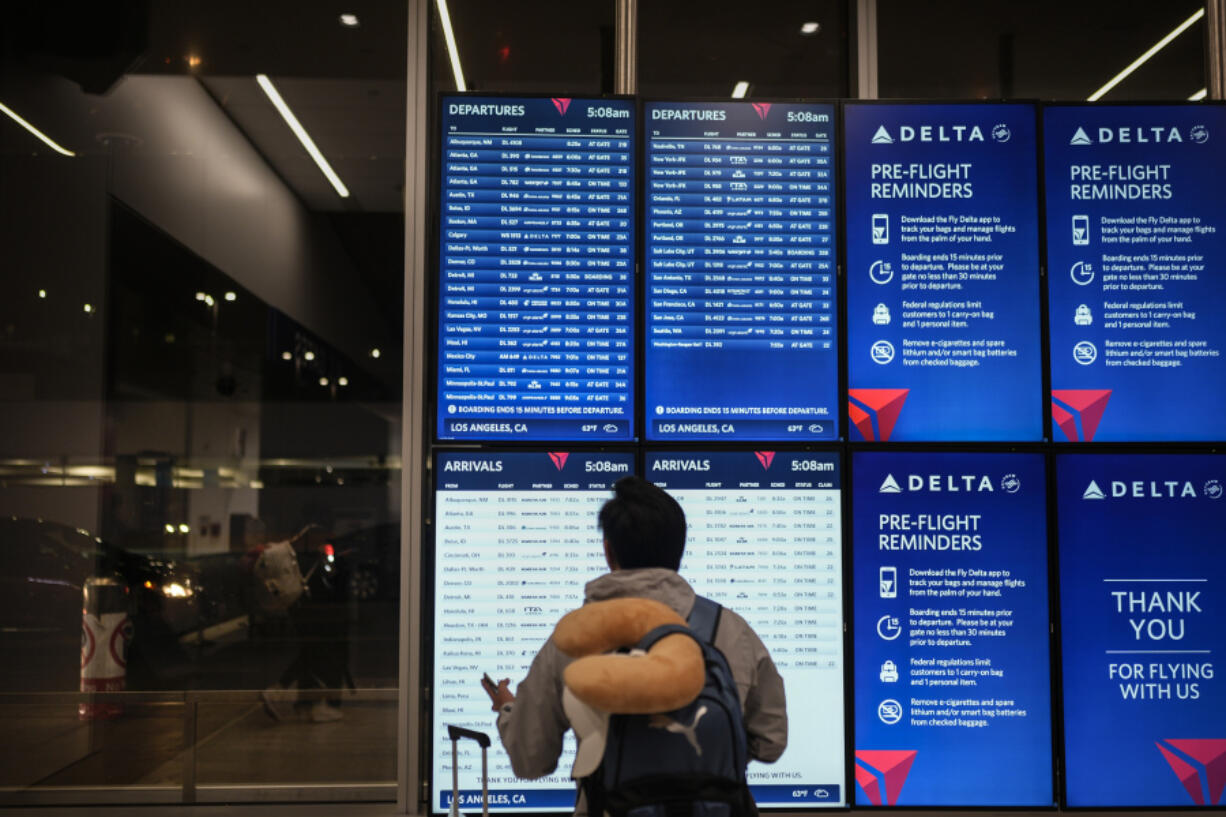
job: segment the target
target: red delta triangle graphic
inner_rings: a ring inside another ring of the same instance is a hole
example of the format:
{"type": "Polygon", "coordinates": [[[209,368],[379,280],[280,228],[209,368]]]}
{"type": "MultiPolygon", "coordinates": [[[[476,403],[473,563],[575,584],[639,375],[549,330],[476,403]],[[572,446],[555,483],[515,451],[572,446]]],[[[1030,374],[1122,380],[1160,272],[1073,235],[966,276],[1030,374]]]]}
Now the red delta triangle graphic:
{"type": "Polygon", "coordinates": [[[1156,744],[1171,768],[1197,805],[1223,805],[1223,791],[1226,787],[1226,739],[1164,739],[1156,744]],[[1210,799],[1206,803],[1200,770],[1175,754],[1171,748],[1204,766],[1204,782],[1210,799]]]}
{"type": "Polygon", "coordinates": [[[848,397],[862,405],[849,402],[849,417],[866,441],[888,441],[909,393],[909,389],[853,389],[848,390],[848,397]],[[874,435],[872,416],[865,408],[876,414],[879,436],[874,435]]]}
{"type": "Polygon", "coordinates": [[[857,765],[854,770],[856,781],[864,792],[869,801],[872,805],[879,806],[883,805],[880,788],[877,777],[871,772],[861,766],[857,765]]]}
{"type": "Polygon", "coordinates": [[[1053,421],[1064,433],[1069,441],[1075,442],[1079,441],[1088,442],[1092,441],[1113,390],[1059,390],[1053,389],[1051,393],[1053,421]],[[1080,417],[1083,437],[1078,436],[1075,416],[1068,409],[1074,409],[1080,417]],[[1056,401],[1065,404],[1060,406],[1056,401]]]}
{"type": "Polygon", "coordinates": [[[569,456],[569,452],[549,452],[548,455],[553,462],[556,468],[560,471],[563,469],[569,456]]]}
{"type": "MultiPolygon", "coordinates": [[[[917,754],[917,750],[856,750],[855,755],[857,761],[878,772],[884,778],[885,788],[885,805],[896,805],[910,770],[917,754]]],[[[865,786],[860,773],[862,769],[857,767],[856,778],[873,804],[882,805],[880,791],[876,791],[876,799],[873,799],[873,793],[865,786]]],[[[877,789],[877,779],[873,776],[872,788],[877,789]]]]}
{"type": "Polygon", "coordinates": [[[764,469],[769,469],[773,462],[776,453],[772,451],[758,451],[754,452],[756,457],[764,469]]]}
{"type": "Polygon", "coordinates": [[[565,115],[571,102],[571,98],[552,98],[551,100],[555,107],[561,115],[565,115]]]}
{"type": "Polygon", "coordinates": [[[758,114],[760,118],[764,121],[769,113],[772,103],[764,102],[760,102],[758,103],[751,103],[753,108],[758,114]]]}

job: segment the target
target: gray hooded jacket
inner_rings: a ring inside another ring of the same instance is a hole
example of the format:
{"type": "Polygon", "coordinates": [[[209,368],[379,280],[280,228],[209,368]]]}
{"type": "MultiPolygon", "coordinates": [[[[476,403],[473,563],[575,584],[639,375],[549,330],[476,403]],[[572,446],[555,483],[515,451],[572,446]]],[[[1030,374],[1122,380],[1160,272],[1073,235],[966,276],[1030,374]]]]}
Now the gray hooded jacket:
{"type": "MultiPolygon", "coordinates": [[[[525,679],[517,686],[515,702],[504,705],[497,718],[498,730],[515,774],[520,778],[537,779],[555,771],[563,746],[563,736],[570,727],[562,708],[563,670],[571,659],[560,652],[550,639],[536,656],[525,679]]],[[[751,758],[767,762],[777,761],[787,745],[787,720],[783,682],[764,644],[742,617],[725,607],[714,641],[728,662],[739,691],[751,758]]],[[[660,601],[687,618],[696,593],[678,573],[665,567],[614,571],[586,584],[584,603],[624,597],[643,597],[660,601]]]]}

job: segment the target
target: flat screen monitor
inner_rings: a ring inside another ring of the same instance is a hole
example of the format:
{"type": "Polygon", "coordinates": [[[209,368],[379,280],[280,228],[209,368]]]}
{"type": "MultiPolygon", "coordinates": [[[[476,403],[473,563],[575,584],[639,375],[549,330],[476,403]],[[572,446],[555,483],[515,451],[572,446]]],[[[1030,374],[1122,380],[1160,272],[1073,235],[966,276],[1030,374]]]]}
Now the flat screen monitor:
{"type": "Polygon", "coordinates": [[[1219,661],[1226,652],[1226,549],[1222,532],[1226,529],[1226,456],[1202,454],[1058,455],[1056,465],[1059,549],[1065,777],[1067,805],[1078,807],[1201,807],[1226,805],[1226,700],[1219,661]]]}
{"type": "Polygon", "coordinates": [[[1036,106],[1023,103],[963,104],[847,104],[844,109],[847,306],[848,408],[852,441],[1041,441],[1043,434],[1036,106]]]}
{"type": "Polygon", "coordinates": [[[854,489],[855,775],[857,805],[937,807],[1049,807],[1054,803],[1052,735],[1045,464],[1042,454],[856,452],[852,461],[854,489]]]}
{"type": "Polygon", "coordinates": [[[646,318],[644,403],[645,437],[654,440],[832,440],[838,436],[838,390],[835,191],[835,108],[832,104],[752,102],[644,102],[646,130],[645,208],[646,318]]]}
{"type": "Polygon", "coordinates": [[[1226,209],[1222,206],[1226,177],[1226,108],[1216,104],[1192,104],[1047,106],[1044,113],[1052,432],[1058,442],[1226,440],[1226,414],[1220,409],[1226,389],[1226,209]]]}
{"type": "Polygon", "coordinates": [[[759,808],[806,808],[845,805],[841,524],[841,476],[837,453],[766,451],[651,451],[646,454],[645,476],[675,497],[685,510],[688,524],[687,546],[680,571],[698,593],[713,599],[741,615],[761,637],[784,681],[788,716],[788,746],[780,759],[770,764],[751,762],[747,776],[759,808]]]}
{"type": "Polygon", "coordinates": [[[568,440],[621,441],[633,439],[634,284],[635,108],[631,100],[444,96],[440,118],[437,400],[437,436],[446,440],[533,441],[568,440]]]}
{"type": "MultiPolygon", "coordinates": [[[[490,703],[479,682],[484,672],[496,679],[510,677],[512,692],[563,614],[582,605],[584,583],[607,572],[596,517],[615,480],[634,471],[632,453],[522,452],[438,453],[435,463],[435,515],[433,661],[432,811],[447,812],[451,804],[451,751],[446,725],[454,725],[488,733],[495,743],[489,752],[491,809],[502,812],[572,811],[576,786],[569,777],[575,746],[569,731],[557,772],[539,780],[516,779],[500,745],[490,703]]],[[[481,809],[480,751],[472,741],[461,741],[458,748],[462,809],[481,809]]]]}

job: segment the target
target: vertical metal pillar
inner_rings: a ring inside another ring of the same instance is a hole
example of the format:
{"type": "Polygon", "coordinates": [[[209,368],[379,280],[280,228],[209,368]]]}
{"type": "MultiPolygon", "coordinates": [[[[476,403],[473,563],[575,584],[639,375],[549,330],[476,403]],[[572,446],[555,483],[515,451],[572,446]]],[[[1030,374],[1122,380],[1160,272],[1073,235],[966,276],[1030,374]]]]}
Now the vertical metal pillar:
{"type": "Polygon", "coordinates": [[[1206,32],[1205,43],[1206,86],[1208,98],[1216,100],[1226,99],[1226,0],[1207,0],[1205,7],[1206,12],[1205,19],[1206,32]]]}
{"type": "Polygon", "coordinates": [[[422,609],[421,568],[424,517],[422,504],[423,486],[426,475],[424,393],[427,366],[425,335],[426,316],[428,152],[429,148],[427,125],[430,115],[430,90],[428,69],[430,0],[408,0],[406,132],[404,196],[405,240],[403,309],[401,455],[401,549],[397,721],[397,813],[422,814],[423,789],[420,766],[422,724],[421,631],[422,609]]]}
{"type": "Polygon", "coordinates": [[[878,99],[878,46],[877,23],[877,0],[857,0],[856,5],[857,59],[857,99],[878,99]]]}
{"type": "Polygon", "coordinates": [[[637,74],[637,17],[638,5],[637,0],[615,0],[615,39],[614,52],[615,62],[614,93],[630,95],[636,94],[638,89],[637,74]]]}

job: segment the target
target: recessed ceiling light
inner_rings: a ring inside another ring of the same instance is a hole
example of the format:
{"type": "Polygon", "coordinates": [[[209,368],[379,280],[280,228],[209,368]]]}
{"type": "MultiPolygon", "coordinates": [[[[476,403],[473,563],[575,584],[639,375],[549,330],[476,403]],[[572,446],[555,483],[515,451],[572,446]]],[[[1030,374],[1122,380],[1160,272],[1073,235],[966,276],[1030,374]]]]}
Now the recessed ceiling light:
{"type": "Polygon", "coordinates": [[[806,35],[813,35],[819,33],[821,28],[820,24],[815,21],[810,21],[802,24],[801,29],[801,34],[806,35]]]}
{"type": "Polygon", "coordinates": [[[370,350],[370,356],[376,359],[381,356],[381,352],[379,348],[374,348],[370,350]]]}
{"type": "Polygon", "coordinates": [[[304,359],[308,361],[312,361],[315,359],[315,355],[313,351],[308,351],[304,353],[304,359]]]}
{"type": "Polygon", "coordinates": [[[290,351],[284,351],[281,356],[282,360],[288,361],[292,360],[293,356],[290,351]]]}
{"type": "Polygon", "coordinates": [[[348,377],[340,376],[337,381],[338,385],[343,387],[347,386],[349,382],[347,378],[348,377]]]}
{"type": "Polygon", "coordinates": [[[329,385],[329,381],[327,377],[323,377],[319,378],[319,385],[325,387],[329,385]]]}
{"type": "Polygon", "coordinates": [[[348,27],[356,27],[360,25],[360,21],[356,15],[351,13],[343,13],[339,16],[339,20],[342,25],[348,27]]]}
{"type": "Polygon", "coordinates": [[[236,301],[237,296],[235,292],[231,291],[227,291],[224,295],[224,299],[228,302],[232,302],[236,301]]]}

